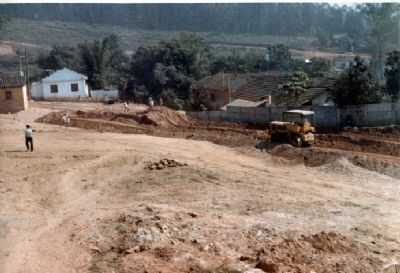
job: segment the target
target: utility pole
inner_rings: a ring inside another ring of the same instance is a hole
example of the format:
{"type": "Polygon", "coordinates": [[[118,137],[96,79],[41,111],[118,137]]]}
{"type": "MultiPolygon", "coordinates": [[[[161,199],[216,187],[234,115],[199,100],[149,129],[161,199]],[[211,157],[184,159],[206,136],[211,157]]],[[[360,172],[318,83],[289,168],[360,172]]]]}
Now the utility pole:
{"type": "Polygon", "coordinates": [[[25,59],[25,64],[26,72],[25,81],[27,88],[27,92],[29,100],[31,97],[30,87],[29,76],[30,78],[29,71],[29,64],[27,50],[25,47],[25,53],[24,51],[25,59]]]}
{"type": "Polygon", "coordinates": [[[228,86],[229,98],[229,103],[231,103],[231,95],[232,97],[231,90],[231,78],[229,78],[228,86]]]}
{"type": "Polygon", "coordinates": [[[397,22],[397,48],[399,48],[400,46],[400,5],[396,6],[398,7],[395,7],[394,17],[397,22]]]}
{"type": "Polygon", "coordinates": [[[19,58],[19,78],[18,76],[19,82],[22,82],[23,71],[22,70],[22,58],[23,58],[22,56],[18,56],[19,58]]]}

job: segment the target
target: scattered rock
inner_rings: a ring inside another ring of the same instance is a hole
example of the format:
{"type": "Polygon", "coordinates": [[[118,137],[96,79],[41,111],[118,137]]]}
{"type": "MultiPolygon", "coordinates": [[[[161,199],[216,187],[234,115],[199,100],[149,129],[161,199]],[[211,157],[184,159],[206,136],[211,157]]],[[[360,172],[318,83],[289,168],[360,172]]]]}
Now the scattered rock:
{"type": "Polygon", "coordinates": [[[181,163],[172,159],[161,159],[160,161],[156,162],[150,162],[146,164],[145,169],[150,170],[161,170],[166,168],[170,168],[187,166],[189,165],[185,163],[181,163]]]}
{"type": "Polygon", "coordinates": [[[193,218],[197,218],[198,216],[196,213],[190,212],[187,214],[193,218]]]}
{"type": "Polygon", "coordinates": [[[248,262],[253,260],[253,258],[248,256],[240,256],[239,259],[241,261],[247,261],[248,262]]]}

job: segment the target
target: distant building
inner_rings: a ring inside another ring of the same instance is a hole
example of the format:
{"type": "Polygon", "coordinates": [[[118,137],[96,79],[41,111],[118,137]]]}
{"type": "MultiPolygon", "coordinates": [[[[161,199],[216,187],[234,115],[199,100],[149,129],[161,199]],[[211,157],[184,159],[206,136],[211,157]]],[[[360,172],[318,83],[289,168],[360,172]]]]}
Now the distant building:
{"type": "Polygon", "coordinates": [[[267,71],[269,72],[237,74],[231,73],[219,73],[215,75],[209,76],[198,81],[193,86],[193,96],[196,102],[203,104],[210,110],[218,110],[236,99],[240,99],[248,101],[257,102],[268,98],[273,101],[279,85],[285,83],[289,77],[288,73],[276,71],[267,71]]]}
{"type": "Polygon", "coordinates": [[[28,102],[27,89],[25,84],[19,83],[15,83],[11,84],[9,83],[0,83],[0,113],[13,113],[26,110],[28,107],[28,102]]]}
{"type": "Polygon", "coordinates": [[[225,110],[232,112],[236,112],[234,111],[238,109],[249,108],[254,108],[265,107],[269,105],[268,100],[263,100],[255,102],[241,99],[236,99],[222,108],[225,110]]]}
{"type": "Polygon", "coordinates": [[[335,105],[329,93],[333,89],[336,80],[335,75],[311,79],[310,86],[296,97],[289,97],[281,87],[290,82],[291,74],[277,71],[268,71],[261,73],[251,73],[241,74],[221,73],[207,77],[195,83],[193,87],[193,96],[196,102],[205,105],[208,110],[226,110],[230,107],[265,107],[269,105],[298,107],[303,106],[330,106],[335,105]]]}
{"type": "Polygon", "coordinates": [[[315,78],[311,80],[310,87],[305,89],[302,93],[295,97],[289,97],[282,93],[276,95],[274,101],[276,105],[285,106],[291,106],[295,107],[306,106],[333,106],[334,104],[333,100],[330,94],[330,90],[334,88],[336,78],[331,78],[315,78]]]}
{"type": "Polygon", "coordinates": [[[65,98],[70,98],[89,97],[89,90],[86,82],[87,78],[86,76],[71,70],[64,68],[53,73],[39,82],[33,82],[31,88],[32,98],[37,99],[65,98]]]}
{"type": "Polygon", "coordinates": [[[230,102],[231,98],[231,94],[236,91],[237,85],[243,85],[246,81],[242,74],[237,75],[230,73],[219,73],[214,75],[208,76],[194,83],[192,87],[193,93],[193,97],[196,103],[204,105],[208,110],[217,110],[230,102]]]}

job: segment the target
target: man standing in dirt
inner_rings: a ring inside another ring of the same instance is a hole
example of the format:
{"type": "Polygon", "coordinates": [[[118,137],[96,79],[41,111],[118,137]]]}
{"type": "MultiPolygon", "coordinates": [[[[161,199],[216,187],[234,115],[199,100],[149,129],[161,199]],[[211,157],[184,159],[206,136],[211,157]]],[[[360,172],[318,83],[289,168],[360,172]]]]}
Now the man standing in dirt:
{"type": "Polygon", "coordinates": [[[125,113],[129,112],[129,107],[127,102],[124,102],[124,112],[127,112],[125,113]]]}
{"type": "Polygon", "coordinates": [[[25,132],[25,142],[27,150],[27,151],[31,150],[29,151],[33,152],[33,130],[30,125],[26,125],[25,132]]]}
{"type": "Polygon", "coordinates": [[[64,116],[63,114],[62,121],[63,119],[64,126],[68,127],[70,124],[70,118],[68,113],[67,112],[64,116]]]}
{"type": "Polygon", "coordinates": [[[154,102],[151,96],[150,96],[148,100],[149,107],[152,108],[154,107],[154,102]]]}

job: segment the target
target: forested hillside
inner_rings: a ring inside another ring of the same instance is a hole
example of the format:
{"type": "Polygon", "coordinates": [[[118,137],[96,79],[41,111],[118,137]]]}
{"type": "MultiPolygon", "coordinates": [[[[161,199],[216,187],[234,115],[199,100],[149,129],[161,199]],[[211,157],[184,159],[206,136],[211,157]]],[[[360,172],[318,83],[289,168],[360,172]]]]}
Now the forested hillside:
{"type": "Polygon", "coordinates": [[[150,4],[143,5],[137,4],[124,5],[112,4],[64,4],[16,4],[1,5],[0,12],[9,16],[40,20],[51,20],[81,22],[92,24],[105,24],[144,29],[205,32],[246,33],[276,35],[331,35],[341,33],[347,33],[354,38],[365,34],[366,30],[365,18],[354,8],[334,6],[326,4],[277,4],[273,3],[241,4],[150,4]]]}
{"type": "MultiPolygon", "coordinates": [[[[340,69],[348,68],[338,81],[337,103],[371,103],[380,101],[383,91],[394,100],[398,97],[398,46],[400,42],[400,5],[392,3],[380,4],[364,4],[349,6],[338,6],[326,4],[276,4],[272,3],[252,4],[62,4],[12,4],[0,5],[0,36],[3,54],[0,47],[0,70],[13,71],[20,69],[21,56],[25,60],[30,79],[35,80],[41,78],[51,71],[66,67],[87,75],[90,88],[101,89],[115,85],[129,97],[150,96],[165,99],[166,104],[174,108],[199,108],[200,104],[192,100],[191,89],[192,83],[206,76],[219,73],[257,73],[272,70],[285,72],[314,77],[328,76],[340,69]],[[343,59],[343,56],[354,56],[361,53],[368,53],[368,62],[358,57],[353,60],[343,59]]],[[[294,95],[304,92],[295,82],[294,95]]]]}

